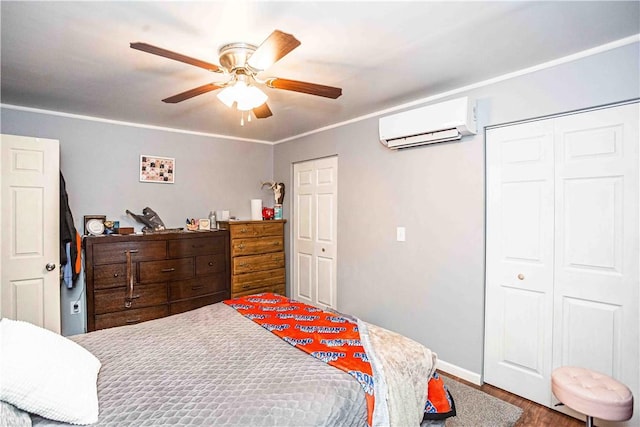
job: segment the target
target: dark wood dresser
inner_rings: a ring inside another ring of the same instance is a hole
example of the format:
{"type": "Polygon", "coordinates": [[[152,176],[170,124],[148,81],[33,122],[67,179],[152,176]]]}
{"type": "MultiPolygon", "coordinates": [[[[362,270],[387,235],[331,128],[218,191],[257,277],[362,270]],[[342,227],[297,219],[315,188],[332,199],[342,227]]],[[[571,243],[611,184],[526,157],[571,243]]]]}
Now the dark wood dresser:
{"type": "Polygon", "coordinates": [[[267,220],[265,221],[239,221],[219,222],[219,228],[230,230],[231,246],[231,293],[233,298],[254,293],[271,292],[285,295],[285,262],[284,239],[284,225],[287,220],[267,220]]]}
{"type": "Polygon", "coordinates": [[[165,234],[92,236],[84,238],[87,303],[87,330],[91,331],[141,322],[183,312],[221,301],[230,297],[230,271],[229,231],[182,232],[165,234]]]}

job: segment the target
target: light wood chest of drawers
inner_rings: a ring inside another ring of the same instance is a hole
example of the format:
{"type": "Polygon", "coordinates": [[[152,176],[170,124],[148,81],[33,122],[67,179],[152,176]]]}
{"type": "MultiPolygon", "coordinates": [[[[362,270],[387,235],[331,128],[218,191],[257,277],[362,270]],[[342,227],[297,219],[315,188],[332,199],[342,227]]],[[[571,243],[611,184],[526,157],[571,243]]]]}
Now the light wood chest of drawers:
{"type": "Polygon", "coordinates": [[[143,235],[86,237],[84,241],[85,253],[85,270],[87,297],[87,331],[137,323],[179,313],[224,300],[230,297],[230,286],[229,267],[230,263],[229,234],[226,230],[207,232],[154,234],[143,235]]]}
{"type": "Polygon", "coordinates": [[[231,242],[231,298],[255,293],[272,292],[285,295],[285,263],[284,240],[284,225],[287,220],[268,220],[266,221],[241,221],[219,222],[219,228],[229,230],[231,242]]]}

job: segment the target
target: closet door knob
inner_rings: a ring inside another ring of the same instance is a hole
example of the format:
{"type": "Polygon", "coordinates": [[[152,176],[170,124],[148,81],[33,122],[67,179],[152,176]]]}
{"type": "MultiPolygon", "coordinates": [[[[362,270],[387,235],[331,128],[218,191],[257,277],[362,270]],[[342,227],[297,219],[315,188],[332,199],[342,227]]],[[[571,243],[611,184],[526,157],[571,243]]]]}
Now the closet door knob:
{"type": "Polygon", "coordinates": [[[47,271],[52,271],[54,270],[56,266],[55,263],[47,263],[45,267],[47,271]]]}
{"type": "Polygon", "coordinates": [[[517,278],[520,280],[524,280],[525,277],[524,276],[521,272],[520,274],[518,274],[517,278]]]}

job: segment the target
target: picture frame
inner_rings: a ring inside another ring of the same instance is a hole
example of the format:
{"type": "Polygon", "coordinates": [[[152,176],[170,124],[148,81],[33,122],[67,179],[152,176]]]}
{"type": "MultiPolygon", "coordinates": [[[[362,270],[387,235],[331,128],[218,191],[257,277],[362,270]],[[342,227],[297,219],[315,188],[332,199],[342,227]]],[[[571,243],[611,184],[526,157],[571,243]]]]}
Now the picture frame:
{"type": "Polygon", "coordinates": [[[198,219],[199,229],[200,230],[209,230],[210,228],[210,221],[208,218],[198,219]]]}
{"type": "Polygon", "coordinates": [[[104,223],[106,220],[106,215],[86,215],[83,217],[84,231],[84,235],[100,235],[104,233],[104,223]]]}
{"type": "Polygon", "coordinates": [[[175,183],[175,158],[157,156],[153,155],[146,155],[142,154],[140,158],[139,170],[140,176],[139,178],[140,182],[145,182],[171,184],[175,183]]]}

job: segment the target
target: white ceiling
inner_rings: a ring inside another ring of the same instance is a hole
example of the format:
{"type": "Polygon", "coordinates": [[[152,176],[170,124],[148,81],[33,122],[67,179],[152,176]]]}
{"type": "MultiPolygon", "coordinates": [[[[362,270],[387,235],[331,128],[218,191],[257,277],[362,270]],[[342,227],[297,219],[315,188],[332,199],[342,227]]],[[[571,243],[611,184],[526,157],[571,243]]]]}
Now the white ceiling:
{"type": "Polygon", "coordinates": [[[275,141],[547,62],[640,33],[640,2],[482,2],[244,2],[1,2],[1,84],[0,101],[4,104],[256,140],[275,141]],[[336,100],[266,88],[273,116],[240,127],[239,113],[224,106],[212,92],[175,104],[162,103],[161,99],[210,82],[222,81],[224,77],[189,65],[128,48],[130,42],[142,41],[216,64],[218,47],[231,42],[261,43],[275,28],[294,35],[303,44],[259,76],[275,76],[344,88],[342,96],[336,100]]]}

